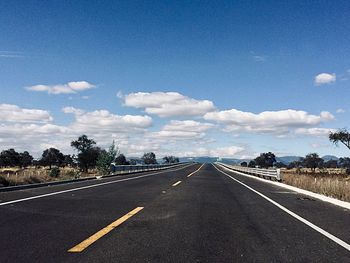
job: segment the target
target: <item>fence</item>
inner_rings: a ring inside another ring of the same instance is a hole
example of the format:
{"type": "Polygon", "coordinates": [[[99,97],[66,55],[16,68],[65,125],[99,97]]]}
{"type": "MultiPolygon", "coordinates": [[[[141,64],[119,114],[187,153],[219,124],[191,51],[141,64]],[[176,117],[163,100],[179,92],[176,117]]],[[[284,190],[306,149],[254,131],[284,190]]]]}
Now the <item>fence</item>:
{"type": "Polygon", "coordinates": [[[280,170],[281,169],[276,169],[272,168],[268,169],[256,168],[245,167],[233,165],[230,165],[219,162],[216,163],[227,168],[233,170],[261,177],[272,179],[276,179],[277,181],[281,181],[282,179],[282,174],[280,170]]]}
{"type": "Polygon", "coordinates": [[[177,163],[175,164],[165,164],[145,165],[112,165],[112,173],[113,175],[126,173],[135,172],[140,172],[149,171],[166,169],[172,167],[187,164],[189,163],[177,163]]]}

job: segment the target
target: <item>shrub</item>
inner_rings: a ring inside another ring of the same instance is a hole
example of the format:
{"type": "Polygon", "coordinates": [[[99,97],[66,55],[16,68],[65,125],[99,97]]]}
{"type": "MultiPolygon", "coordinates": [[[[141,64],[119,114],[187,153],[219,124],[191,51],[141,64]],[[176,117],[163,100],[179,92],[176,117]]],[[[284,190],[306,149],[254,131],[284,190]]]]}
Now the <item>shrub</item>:
{"type": "Polygon", "coordinates": [[[0,186],[6,186],[4,187],[9,186],[10,183],[9,182],[5,177],[1,176],[0,177],[0,186]]]}
{"type": "Polygon", "coordinates": [[[52,168],[50,171],[50,175],[49,173],[50,176],[55,178],[59,177],[60,173],[60,169],[57,167],[52,168]]]}

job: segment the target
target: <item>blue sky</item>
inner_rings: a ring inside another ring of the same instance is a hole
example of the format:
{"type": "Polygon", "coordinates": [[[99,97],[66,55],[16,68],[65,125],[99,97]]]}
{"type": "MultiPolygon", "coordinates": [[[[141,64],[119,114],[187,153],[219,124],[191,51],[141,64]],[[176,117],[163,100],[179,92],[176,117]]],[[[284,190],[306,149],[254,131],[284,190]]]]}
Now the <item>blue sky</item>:
{"type": "Polygon", "coordinates": [[[82,133],[88,134],[105,148],[114,138],[124,153],[135,156],[147,151],[155,151],[158,155],[171,154],[184,156],[203,155],[234,157],[250,157],[264,151],[273,151],[280,155],[304,155],[310,152],[348,156],[348,150],[343,147],[335,147],[327,140],[327,133],[333,129],[349,127],[350,67],[350,3],[346,1],[311,1],[307,3],[294,1],[98,1],[1,1],[0,9],[0,149],[14,147],[19,150],[28,149],[37,156],[47,147],[56,147],[67,153],[72,152],[68,142],[82,133]]]}

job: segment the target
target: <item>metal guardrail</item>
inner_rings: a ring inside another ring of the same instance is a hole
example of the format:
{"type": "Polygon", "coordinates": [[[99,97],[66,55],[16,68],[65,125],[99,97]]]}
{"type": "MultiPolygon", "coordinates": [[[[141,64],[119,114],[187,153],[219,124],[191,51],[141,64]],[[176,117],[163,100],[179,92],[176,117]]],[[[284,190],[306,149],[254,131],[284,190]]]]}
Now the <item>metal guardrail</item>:
{"type": "Polygon", "coordinates": [[[183,163],[168,164],[164,164],[146,165],[113,165],[112,168],[112,175],[134,172],[142,172],[149,171],[166,169],[172,167],[180,165],[189,164],[186,162],[181,162],[183,163]]]}
{"type": "Polygon", "coordinates": [[[230,165],[219,162],[216,163],[227,168],[233,170],[249,174],[257,176],[271,179],[272,178],[276,179],[277,181],[281,181],[282,179],[282,174],[280,169],[276,169],[272,168],[268,169],[256,168],[245,167],[233,165],[230,165]]]}

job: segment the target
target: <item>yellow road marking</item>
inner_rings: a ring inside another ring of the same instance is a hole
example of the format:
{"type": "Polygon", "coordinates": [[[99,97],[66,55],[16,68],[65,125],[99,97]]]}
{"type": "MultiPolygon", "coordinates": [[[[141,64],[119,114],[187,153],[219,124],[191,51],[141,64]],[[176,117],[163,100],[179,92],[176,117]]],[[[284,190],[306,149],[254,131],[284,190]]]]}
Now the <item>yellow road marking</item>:
{"type": "Polygon", "coordinates": [[[179,181],[175,183],[171,186],[176,186],[180,184],[182,181],[179,181]]]}
{"type": "Polygon", "coordinates": [[[128,219],[136,214],[144,208],[145,207],[138,207],[136,208],[120,218],[110,224],[96,233],[72,248],[67,251],[70,252],[77,253],[81,252],[99,239],[107,234],[115,228],[124,222],[128,219]]]}
{"type": "Polygon", "coordinates": [[[189,177],[196,173],[197,172],[203,167],[204,163],[199,167],[200,168],[190,174],[186,176],[189,177]]]}

